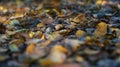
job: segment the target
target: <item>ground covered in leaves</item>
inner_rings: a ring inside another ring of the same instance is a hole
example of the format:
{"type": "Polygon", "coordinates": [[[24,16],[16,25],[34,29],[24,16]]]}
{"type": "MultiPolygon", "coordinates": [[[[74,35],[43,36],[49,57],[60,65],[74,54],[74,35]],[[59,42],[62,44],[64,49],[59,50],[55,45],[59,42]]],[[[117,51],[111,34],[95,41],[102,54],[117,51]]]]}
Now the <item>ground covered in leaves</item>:
{"type": "Polygon", "coordinates": [[[0,67],[120,67],[120,1],[118,0],[14,0],[0,0],[0,67]]]}

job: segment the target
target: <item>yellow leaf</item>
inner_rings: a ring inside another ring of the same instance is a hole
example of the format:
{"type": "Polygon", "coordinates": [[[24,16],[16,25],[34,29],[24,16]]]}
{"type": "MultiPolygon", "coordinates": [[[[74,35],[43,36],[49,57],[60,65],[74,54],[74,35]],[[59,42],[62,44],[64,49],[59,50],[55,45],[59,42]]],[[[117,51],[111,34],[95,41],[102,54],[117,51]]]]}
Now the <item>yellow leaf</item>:
{"type": "Polygon", "coordinates": [[[35,33],[34,32],[30,32],[29,35],[30,39],[31,38],[33,37],[35,33]]]}
{"type": "Polygon", "coordinates": [[[101,5],[103,0],[97,0],[96,3],[96,4],[101,5]]]}
{"type": "Polygon", "coordinates": [[[96,4],[100,5],[104,5],[107,4],[107,0],[97,0],[96,3],[96,4]]]}
{"type": "Polygon", "coordinates": [[[83,57],[79,56],[76,56],[75,58],[77,62],[83,62],[84,61],[83,57]]]}
{"type": "Polygon", "coordinates": [[[105,35],[106,33],[107,35],[107,24],[103,22],[100,22],[96,27],[95,32],[94,30],[94,34],[98,37],[101,37],[105,35]]]}
{"type": "Polygon", "coordinates": [[[0,6],[0,11],[1,11],[5,8],[3,6],[0,6]]]}
{"type": "Polygon", "coordinates": [[[11,20],[7,20],[3,23],[6,25],[10,24],[11,20]]]}
{"type": "Polygon", "coordinates": [[[37,27],[39,28],[45,26],[41,23],[37,24],[37,27]]]}
{"type": "Polygon", "coordinates": [[[86,35],[85,34],[85,32],[81,30],[77,30],[75,34],[75,35],[79,37],[80,36],[86,35]]]}
{"type": "Polygon", "coordinates": [[[41,31],[37,31],[34,36],[36,38],[42,38],[43,34],[41,31]]]}

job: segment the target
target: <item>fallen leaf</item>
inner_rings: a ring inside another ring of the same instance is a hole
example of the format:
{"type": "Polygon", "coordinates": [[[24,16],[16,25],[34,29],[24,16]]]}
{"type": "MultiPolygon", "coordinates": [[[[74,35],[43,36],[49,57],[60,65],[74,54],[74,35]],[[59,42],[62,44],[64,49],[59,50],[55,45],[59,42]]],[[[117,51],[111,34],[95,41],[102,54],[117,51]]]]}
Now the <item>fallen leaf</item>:
{"type": "Polygon", "coordinates": [[[82,23],[86,21],[85,14],[80,14],[72,20],[74,21],[72,22],[78,23],[82,23]]]}
{"type": "Polygon", "coordinates": [[[29,35],[30,38],[34,38],[33,37],[35,33],[34,32],[30,32],[29,35]]]}
{"type": "Polygon", "coordinates": [[[77,37],[81,37],[85,35],[85,32],[81,30],[77,30],[75,34],[77,37]]]}
{"type": "Polygon", "coordinates": [[[30,55],[30,54],[34,53],[35,45],[37,44],[33,44],[33,42],[31,45],[30,43],[26,49],[25,53],[26,55],[30,55]]]}
{"type": "Polygon", "coordinates": [[[49,66],[55,64],[59,64],[64,63],[64,62],[66,59],[66,53],[69,51],[67,49],[60,45],[57,45],[53,46],[53,47],[50,52],[50,54],[48,55],[49,56],[43,59],[40,59],[39,61],[41,66],[44,67],[49,66]]]}
{"type": "Polygon", "coordinates": [[[95,32],[94,30],[94,34],[98,37],[103,37],[106,33],[107,35],[107,26],[109,25],[105,24],[107,23],[101,22],[96,26],[95,32]]]}
{"type": "Polygon", "coordinates": [[[63,26],[62,24],[57,24],[55,27],[56,30],[58,30],[64,27],[63,26]]]}

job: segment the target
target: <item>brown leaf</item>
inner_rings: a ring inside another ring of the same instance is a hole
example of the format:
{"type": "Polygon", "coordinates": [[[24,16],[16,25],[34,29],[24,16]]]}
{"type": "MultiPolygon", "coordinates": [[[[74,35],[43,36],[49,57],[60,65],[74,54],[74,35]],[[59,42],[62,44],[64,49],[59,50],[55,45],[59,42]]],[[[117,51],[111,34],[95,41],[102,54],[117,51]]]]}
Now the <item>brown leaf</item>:
{"type": "Polygon", "coordinates": [[[44,24],[49,24],[53,22],[53,18],[49,15],[47,14],[43,16],[41,16],[41,22],[44,24]]]}
{"type": "Polygon", "coordinates": [[[26,55],[31,55],[29,54],[34,53],[35,45],[37,44],[29,44],[29,45],[26,49],[26,55]]]}
{"type": "Polygon", "coordinates": [[[72,20],[74,21],[73,22],[79,23],[83,22],[82,23],[86,21],[85,14],[80,14],[72,20]]]}

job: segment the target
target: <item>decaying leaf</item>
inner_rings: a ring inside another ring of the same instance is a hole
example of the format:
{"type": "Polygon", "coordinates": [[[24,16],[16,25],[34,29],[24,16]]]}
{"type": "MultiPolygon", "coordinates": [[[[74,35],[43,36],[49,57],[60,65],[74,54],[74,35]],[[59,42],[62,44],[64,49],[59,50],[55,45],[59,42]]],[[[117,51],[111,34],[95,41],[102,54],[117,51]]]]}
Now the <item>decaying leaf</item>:
{"type": "Polygon", "coordinates": [[[98,37],[103,37],[106,33],[107,35],[107,26],[109,25],[105,24],[107,23],[101,22],[96,26],[95,32],[94,30],[94,34],[98,37]]]}

